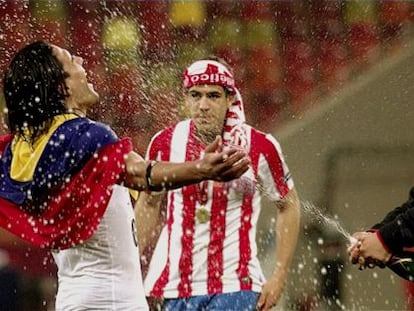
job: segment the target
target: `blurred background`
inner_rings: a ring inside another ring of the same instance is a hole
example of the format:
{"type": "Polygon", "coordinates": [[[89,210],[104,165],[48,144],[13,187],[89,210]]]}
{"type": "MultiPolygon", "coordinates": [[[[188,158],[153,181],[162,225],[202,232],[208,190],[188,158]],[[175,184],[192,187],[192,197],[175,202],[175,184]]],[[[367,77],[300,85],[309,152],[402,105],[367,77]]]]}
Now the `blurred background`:
{"type": "MultiPolygon", "coordinates": [[[[194,59],[212,54],[224,57],[233,67],[238,85],[243,96],[248,122],[264,131],[271,132],[280,141],[302,201],[302,231],[286,292],[279,309],[287,310],[414,310],[413,288],[387,269],[363,271],[349,265],[346,256],[347,233],[367,228],[379,221],[387,212],[407,199],[409,189],[413,184],[414,162],[414,112],[414,1],[331,0],[253,1],[218,0],[194,1],[60,0],[0,0],[0,78],[16,50],[37,39],[45,40],[65,48],[82,57],[89,76],[101,96],[101,105],[91,112],[91,117],[108,123],[120,134],[132,137],[137,151],[143,154],[151,136],[165,126],[185,116],[181,98],[181,73],[194,59]]],[[[52,310],[56,289],[55,266],[47,251],[30,246],[1,229],[0,234],[0,310],[52,310]]],[[[274,204],[267,202],[260,221],[259,235],[260,255],[265,272],[270,273],[274,264],[274,204]]],[[[0,105],[4,110],[4,100],[1,94],[0,105]]]]}

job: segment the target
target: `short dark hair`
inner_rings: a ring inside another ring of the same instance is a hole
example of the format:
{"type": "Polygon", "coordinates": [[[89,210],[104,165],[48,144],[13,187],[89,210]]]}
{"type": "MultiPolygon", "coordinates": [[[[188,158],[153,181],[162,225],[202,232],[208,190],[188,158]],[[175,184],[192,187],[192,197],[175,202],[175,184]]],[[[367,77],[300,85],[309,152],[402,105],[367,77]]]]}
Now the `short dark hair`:
{"type": "Polygon", "coordinates": [[[65,81],[67,74],[63,71],[63,66],[58,60],[53,53],[52,47],[48,44],[42,41],[37,41],[28,45],[19,51],[14,57],[5,72],[4,79],[4,93],[7,110],[7,115],[6,119],[9,130],[12,134],[19,135],[32,144],[39,135],[48,130],[53,120],[54,116],[67,112],[65,101],[68,93],[65,81]]]}

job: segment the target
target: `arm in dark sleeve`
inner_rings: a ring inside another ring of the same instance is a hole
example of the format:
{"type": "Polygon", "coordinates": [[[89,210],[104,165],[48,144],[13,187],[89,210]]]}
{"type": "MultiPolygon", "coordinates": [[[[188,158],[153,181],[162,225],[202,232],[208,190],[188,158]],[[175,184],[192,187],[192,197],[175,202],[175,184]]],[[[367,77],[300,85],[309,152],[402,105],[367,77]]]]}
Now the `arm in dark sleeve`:
{"type": "Polygon", "coordinates": [[[402,251],[403,247],[409,247],[414,246],[414,186],[410,192],[410,199],[386,215],[382,222],[374,226],[373,229],[378,229],[383,241],[390,250],[394,253],[398,253],[402,251]]]}
{"type": "Polygon", "coordinates": [[[410,191],[409,198],[406,202],[390,211],[384,218],[380,223],[375,224],[372,228],[373,229],[379,229],[385,225],[386,224],[391,222],[396,219],[399,215],[404,213],[412,206],[414,199],[414,186],[410,191]]]}

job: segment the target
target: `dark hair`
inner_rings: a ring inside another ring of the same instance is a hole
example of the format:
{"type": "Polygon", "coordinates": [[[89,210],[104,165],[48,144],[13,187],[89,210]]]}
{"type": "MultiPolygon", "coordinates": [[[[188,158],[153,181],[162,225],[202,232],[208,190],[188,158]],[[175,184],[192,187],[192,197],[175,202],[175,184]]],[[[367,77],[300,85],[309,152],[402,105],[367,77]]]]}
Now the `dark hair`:
{"type": "Polygon", "coordinates": [[[66,112],[65,99],[68,95],[65,79],[67,76],[64,71],[62,65],[54,55],[50,45],[42,41],[37,41],[28,45],[19,51],[14,57],[5,72],[4,79],[4,93],[7,110],[7,124],[11,133],[22,137],[32,145],[36,138],[41,134],[48,130],[55,116],[66,112]]]}

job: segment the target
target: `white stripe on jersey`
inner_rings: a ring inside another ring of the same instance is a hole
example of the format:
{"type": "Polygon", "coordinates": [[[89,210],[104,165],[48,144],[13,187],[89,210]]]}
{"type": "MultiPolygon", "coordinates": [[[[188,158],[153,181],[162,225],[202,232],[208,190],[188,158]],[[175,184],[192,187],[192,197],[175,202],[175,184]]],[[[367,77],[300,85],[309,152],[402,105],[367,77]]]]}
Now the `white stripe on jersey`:
{"type": "MultiPolygon", "coordinates": [[[[181,238],[183,234],[182,229],[182,216],[180,208],[182,205],[182,188],[174,191],[175,192],[174,199],[174,206],[173,210],[174,214],[174,224],[172,228],[171,239],[170,254],[169,258],[170,260],[170,273],[168,277],[168,287],[177,288],[180,281],[179,272],[179,267],[180,255],[182,251],[181,238]]],[[[186,147],[189,135],[190,121],[178,123],[173,133],[170,149],[170,162],[184,162],[186,155],[186,147]]],[[[167,215],[168,218],[171,215],[167,215]]]]}

